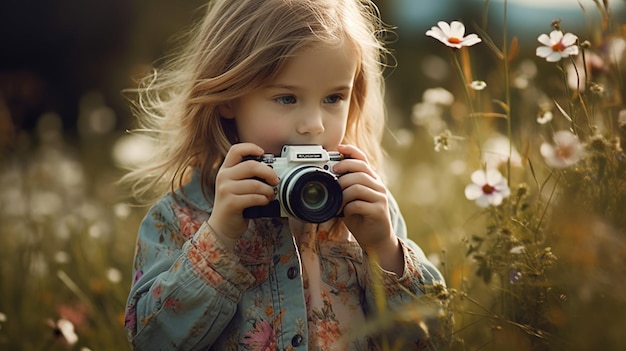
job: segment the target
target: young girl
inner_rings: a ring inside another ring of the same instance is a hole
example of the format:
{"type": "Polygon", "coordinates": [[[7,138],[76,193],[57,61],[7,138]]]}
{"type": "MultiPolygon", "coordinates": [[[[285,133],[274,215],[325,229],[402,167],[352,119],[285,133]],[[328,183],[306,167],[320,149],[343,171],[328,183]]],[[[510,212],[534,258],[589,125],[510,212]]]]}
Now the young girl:
{"type": "Polygon", "coordinates": [[[133,348],[147,350],[377,350],[380,346],[381,335],[420,349],[431,345],[416,315],[414,324],[423,331],[394,336],[382,321],[378,327],[367,327],[366,319],[402,309],[415,307],[420,297],[444,285],[441,275],[425,258],[419,247],[407,239],[403,218],[381,178],[381,132],[384,125],[381,25],[374,3],[366,0],[211,0],[204,19],[193,31],[180,56],[148,79],[137,100],[143,129],[157,139],[154,164],[130,173],[138,196],[159,188],[161,198],[147,214],[139,230],[134,267],[134,281],[127,305],[125,325],[133,348]],[[280,155],[283,144],[321,145],[326,150],[338,151],[345,157],[332,167],[343,193],[342,215],[320,224],[305,223],[293,218],[247,218],[242,214],[245,208],[268,205],[275,197],[274,188],[279,182],[276,172],[265,164],[248,158],[269,154],[280,155]]]}

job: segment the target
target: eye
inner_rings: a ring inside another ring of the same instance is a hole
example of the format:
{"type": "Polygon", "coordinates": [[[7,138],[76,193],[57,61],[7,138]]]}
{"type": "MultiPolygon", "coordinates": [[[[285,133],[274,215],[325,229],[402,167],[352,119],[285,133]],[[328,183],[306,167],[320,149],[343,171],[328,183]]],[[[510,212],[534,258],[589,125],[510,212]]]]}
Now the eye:
{"type": "Polygon", "coordinates": [[[334,94],[324,98],[324,103],[329,104],[335,104],[343,100],[343,96],[339,94],[334,94]]]}
{"type": "Polygon", "coordinates": [[[292,104],[296,103],[296,99],[295,96],[289,95],[284,95],[286,96],[282,96],[275,98],[276,99],[274,100],[280,104],[288,105],[286,104],[292,104]]]}

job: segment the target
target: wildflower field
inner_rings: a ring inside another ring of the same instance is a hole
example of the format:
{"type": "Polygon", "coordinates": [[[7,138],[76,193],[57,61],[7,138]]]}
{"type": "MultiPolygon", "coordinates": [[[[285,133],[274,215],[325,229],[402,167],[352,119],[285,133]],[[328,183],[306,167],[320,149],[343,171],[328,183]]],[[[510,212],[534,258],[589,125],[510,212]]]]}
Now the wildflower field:
{"type": "MultiPolygon", "coordinates": [[[[439,309],[422,309],[421,300],[398,319],[419,321],[425,316],[441,318],[449,340],[440,347],[446,350],[622,350],[626,344],[623,334],[626,317],[626,118],[626,23],[615,13],[612,1],[590,0],[578,9],[586,20],[583,26],[557,18],[550,19],[532,39],[509,28],[508,2],[499,7],[485,0],[475,17],[434,18],[420,34],[423,45],[408,55],[397,48],[399,68],[389,70],[389,124],[383,142],[387,153],[386,179],[402,210],[411,236],[443,273],[448,285],[430,296],[439,309]],[[393,83],[412,76],[426,77],[398,87],[393,83]]],[[[126,190],[115,184],[125,165],[143,160],[150,144],[124,131],[125,123],[116,122],[117,112],[99,92],[86,92],[80,97],[75,128],[69,133],[60,114],[50,110],[40,115],[32,129],[21,131],[11,124],[13,109],[4,89],[0,93],[0,157],[0,350],[129,350],[123,327],[125,302],[130,286],[130,275],[137,228],[147,208],[135,205],[126,190]]],[[[394,350],[393,340],[388,340],[387,350],[394,350]]]]}

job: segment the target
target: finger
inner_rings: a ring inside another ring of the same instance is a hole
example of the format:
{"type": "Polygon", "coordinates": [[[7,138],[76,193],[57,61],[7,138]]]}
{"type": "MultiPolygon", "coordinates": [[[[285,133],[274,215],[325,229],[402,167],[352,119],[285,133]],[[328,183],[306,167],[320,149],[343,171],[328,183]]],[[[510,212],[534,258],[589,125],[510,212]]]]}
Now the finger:
{"type": "Polygon", "coordinates": [[[247,160],[231,168],[232,172],[234,173],[233,178],[240,179],[247,179],[254,178],[265,182],[271,185],[278,185],[279,179],[275,172],[273,168],[264,163],[260,162],[256,160],[247,160]]]}
{"type": "Polygon", "coordinates": [[[354,145],[344,144],[340,144],[342,145],[338,145],[337,150],[338,151],[346,158],[356,159],[361,160],[367,162],[367,157],[365,153],[355,146],[354,145]]]}
{"type": "Polygon", "coordinates": [[[226,195],[229,194],[238,195],[253,194],[262,195],[271,200],[275,197],[274,192],[274,187],[256,179],[243,179],[245,180],[232,181],[232,180],[221,183],[219,185],[216,185],[216,192],[226,195]]]}
{"type": "Polygon", "coordinates": [[[261,194],[230,194],[232,195],[219,200],[222,208],[226,208],[230,211],[238,213],[242,213],[246,208],[256,206],[264,206],[270,203],[271,199],[261,194]]]}
{"type": "Polygon", "coordinates": [[[384,206],[379,203],[374,203],[363,201],[358,200],[350,202],[343,207],[343,213],[346,218],[357,215],[366,218],[376,218],[384,216],[385,212],[384,206]]]}
{"type": "Polygon", "coordinates": [[[333,171],[338,174],[343,175],[353,173],[359,173],[361,172],[367,174],[376,180],[378,178],[378,174],[371,168],[369,164],[362,160],[354,159],[344,159],[333,166],[333,171]]]}
{"type": "Polygon", "coordinates": [[[383,183],[372,175],[364,172],[358,172],[356,173],[347,173],[342,175],[338,177],[338,181],[342,189],[346,189],[352,186],[357,185],[361,185],[372,189],[377,192],[386,193],[386,188],[383,183]]]}
{"type": "Polygon", "coordinates": [[[258,157],[264,155],[264,150],[260,147],[252,143],[241,143],[239,144],[234,144],[229,150],[225,157],[222,167],[231,167],[236,165],[242,162],[246,156],[251,156],[258,157]]]}
{"type": "Polygon", "coordinates": [[[369,203],[379,203],[383,206],[387,206],[387,199],[386,194],[360,184],[355,184],[343,190],[343,206],[350,204],[352,202],[359,201],[369,203]]]}
{"type": "MultiPolygon", "coordinates": [[[[258,151],[263,149],[258,148],[258,150],[254,144],[239,144],[232,147],[217,175],[216,183],[227,179],[238,180],[257,178],[261,179],[271,185],[276,185],[279,180],[273,169],[266,164],[258,161],[259,160],[243,160],[246,156],[250,156],[250,152],[258,151]],[[235,160],[240,160],[237,162],[233,163],[235,160]]],[[[254,157],[258,157],[257,155],[253,155],[254,157]]]]}

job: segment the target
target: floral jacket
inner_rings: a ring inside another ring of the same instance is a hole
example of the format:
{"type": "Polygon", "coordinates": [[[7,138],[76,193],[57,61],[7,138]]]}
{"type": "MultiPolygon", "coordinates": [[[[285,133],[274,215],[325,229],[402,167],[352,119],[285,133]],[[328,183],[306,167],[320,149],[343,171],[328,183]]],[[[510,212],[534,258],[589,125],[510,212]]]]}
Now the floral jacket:
{"type": "MultiPolygon", "coordinates": [[[[405,306],[416,306],[418,298],[432,291],[434,286],[443,286],[443,279],[434,266],[427,261],[419,247],[406,239],[406,228],[395,201],[391,202],[392,219],[404,252],[405,268],[402,276],[387,272],[372,264],[349,232],[329,236],[323,225],[293,235],[289,219],[254,219],[234,250],[226,250],[205,224],[211,212],[211,204],[202,194],[197,171],[191,182],[174,194],[167,195],[151,208],[140,226],[136,248],[133,285],[127,302],[125,325],[133,350],[378,350],[378,341],[371,331],[389,329],[383,334],[387,337],[401,329],[383,322],[381,307],[386,311],[406,310],[405,306]]],[[[403,335],[414,350],[428,347],[423,334],[414,330],[403,335]]],[[[413,321],[414,326],[425,324],[413,321]]]]}

